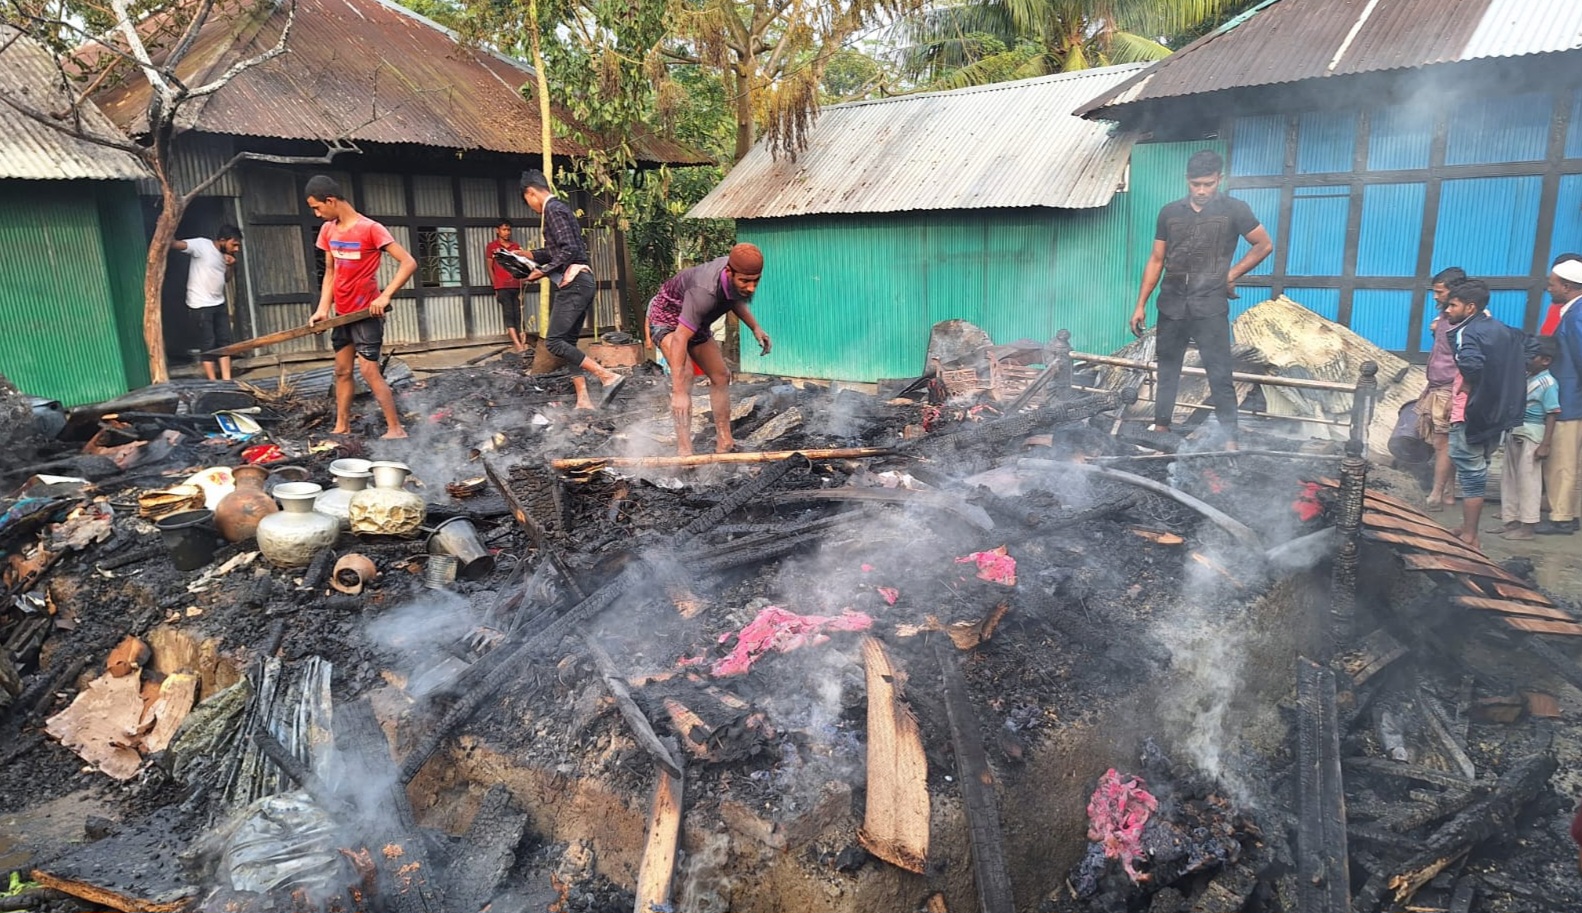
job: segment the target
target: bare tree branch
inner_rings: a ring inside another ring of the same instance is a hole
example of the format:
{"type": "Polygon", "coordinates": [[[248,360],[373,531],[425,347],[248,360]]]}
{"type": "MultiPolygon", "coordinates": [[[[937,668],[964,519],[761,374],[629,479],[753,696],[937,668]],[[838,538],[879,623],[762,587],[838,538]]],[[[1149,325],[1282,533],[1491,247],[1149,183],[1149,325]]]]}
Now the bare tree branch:
{"type": "Polygon", "coordinates": [[[208,177],[183,194],[183,204],[189,203],[237,165],[244,161],[286,165],[305,164],[330,164],[337,155],[346,152],[361,153],[361,149],[354,143],[338,139],[327,144],[327,152],[321,156],[293,156],[248,152],[236,153],[208,177]]]}
{"type": "Polygon", "coordinates": [[[198,9],[174,47],[167,56],[167,61],[179,61],[185,58],[192,44],[196,39],[214,6],[214,0],[203,0],[198,9]]]}
{"type": "Polygon", "coordinates": [[[252,58],[234,64],[219,77],[207,84],[191,90],[188,94],[189,98],[201,97],[211,94],[221,88],[238,75],[246,70],[280,56],[286,52],[286,44],[291,31],[297,9],[296,0],[290,0],[287,18],[280,36],[275,45],[268,50],[252,58]]]}
{"type": "Polygon", "coordinates": [[[126,152],[141,158],[145,149],[125,138],[103,135],[87,130],[80,120],[80,110],[76,108],[57,117],[48,114],[18,100],[9,93],[0,94],[0,101],[21,115],[58,132],[89,143],[126,152]],[[72,123],[63,123],[62,118],[72,116],[72,123]]]}

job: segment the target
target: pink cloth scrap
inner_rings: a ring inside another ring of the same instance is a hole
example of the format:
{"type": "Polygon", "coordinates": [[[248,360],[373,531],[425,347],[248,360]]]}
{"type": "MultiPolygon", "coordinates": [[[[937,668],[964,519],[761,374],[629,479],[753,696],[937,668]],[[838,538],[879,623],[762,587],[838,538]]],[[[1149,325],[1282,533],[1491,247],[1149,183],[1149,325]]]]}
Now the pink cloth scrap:
{"type": "Polygon", "coordinates": [[[1147,880],[1147,875],[1138,872],[1132,863],[1147,855],[1142,843],[1143,832],[1150,815],[1159,807],[1156,798],[1145,790],[1145,780],[1136,777],[1125,780],[1112,767],[1101,777],[1088,805],[1089,828],[1088,840],[1102,845],[1106,858],[1119,858],[1127,875],[1135,883],[1147,880]]]}
{"type": "MultiPolygon", "coordinates": [[[[711,674],[718,678],[746,673],[757,659],[769,652],[787,652],[806,646],[815,646],[828,641],[827,631],[863,631],[872,627],[873,618],[865,613],[847,611],[839,616],[799,615],[777,606],[767,606],[736,635],[737,641],[731,653],[711,666],[711,674]]],[[[728,641],[732,634],[727,633],[720,636],[720,643],[728,641]]]]}
{"type": "Polygon", "coordinates": [[[875,589],[888,605],[894,606],[900,595],[898,589],[894,588],[881,586],[875,589]]]}
{"type": "Polygon", "coordinates": [[[955,559],[956,563],[975,563],[978,569],[977,577],[987,581],[1007,586],[1016,586],[1016,560],[1008,554],[1006,545],[992,550],[977,552],[955,559]]]}

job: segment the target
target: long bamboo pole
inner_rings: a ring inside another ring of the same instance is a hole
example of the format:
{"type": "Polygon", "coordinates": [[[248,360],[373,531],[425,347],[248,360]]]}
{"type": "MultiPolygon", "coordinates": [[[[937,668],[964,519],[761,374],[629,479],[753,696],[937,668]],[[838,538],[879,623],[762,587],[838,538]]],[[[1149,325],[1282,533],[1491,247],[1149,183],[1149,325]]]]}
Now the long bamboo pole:
{"type": "Polygon", "coordinates": [[[646,468],[687,468],[716,464],[741,464],[777,462],[799,454],[809,459],[858,459],[894,455],[895,451],[889,448],[860,448],[808,449],[802,450],[755,452],[735,452],[681,456],[631,457],[599,457],[565,458],[553,460],[550,465],[556,471],[578,473],[590,472],[609,467],[646,468]]]}
{"type": "MultiPolygon", "coordinates": [[[[1356,393],[1356,384],[1350,384],[1301,378],[1233,372],[1232,377],[1234,381],[1241,382],[1352,394],[1356,393]]],[[[1157,370],[1156,364],[1111,356],[1079,352],[1071,352],[1072,361],[1114,366],[1152,372],[1157,370]]],[[[1184,366],[1181,374],[1189,376],[1206,376],[1206,370],[1196,367],[1184,366]]]]}

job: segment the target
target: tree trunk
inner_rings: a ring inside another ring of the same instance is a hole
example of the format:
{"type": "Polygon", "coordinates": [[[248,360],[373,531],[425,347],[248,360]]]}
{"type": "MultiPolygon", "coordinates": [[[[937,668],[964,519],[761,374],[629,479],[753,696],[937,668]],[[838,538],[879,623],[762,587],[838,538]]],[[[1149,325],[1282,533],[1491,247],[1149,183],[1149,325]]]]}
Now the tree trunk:
{"type": "Polygon", "coordinates": [[[753,94],[752,64],[751,60],[739,61],[735,68],[735,101],[736,139],[733,162],[740,162],[750,150],[754,139],[753,94]]]}
{"type": "Polygon", "coordinates": [[[168,381],[168,375],[162,316],[162,294],[170,248],[174,240],[185,209],[185,202],[166,180],[161,179],[162,203],[147,253],[144,287],[143,335],[148,353],[151,382],[156,384],[168,381]]]}
{"type": "MultiPolygon", "coordinates": [[[[542,169],[552,191],[554,187],[552,139],[552,113],[549,96],[546,66],[542,51],[538,0],[529,0],[529,20],[531,44],[541,124],[542,169]]],[[[538,281],[538,331],[540,339],[536,347],[534,362],[535,373],[542,373],[537,370],[541,358],[549,354],[544,340],[547,336],[550,317],[550,279],[546,276],[538,281]]],[[[543,224],[541,215],[541,244],[543,224]]]]}

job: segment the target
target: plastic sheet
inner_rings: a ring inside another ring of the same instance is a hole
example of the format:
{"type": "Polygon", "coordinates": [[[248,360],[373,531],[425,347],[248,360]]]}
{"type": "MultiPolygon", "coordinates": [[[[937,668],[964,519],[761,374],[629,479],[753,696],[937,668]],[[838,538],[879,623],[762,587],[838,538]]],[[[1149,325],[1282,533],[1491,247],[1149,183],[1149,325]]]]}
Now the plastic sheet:
{"type": "Polygon", "coordinates": [[[325,812],[301,791],[265,797],[249,805],[226,840],[220,869],[234,890],[266,894],[281,890],[290,891],[300,890],[313,898],[339,892],[349,879],[338,846],[340,836],[338,827],[325,812]]]}

